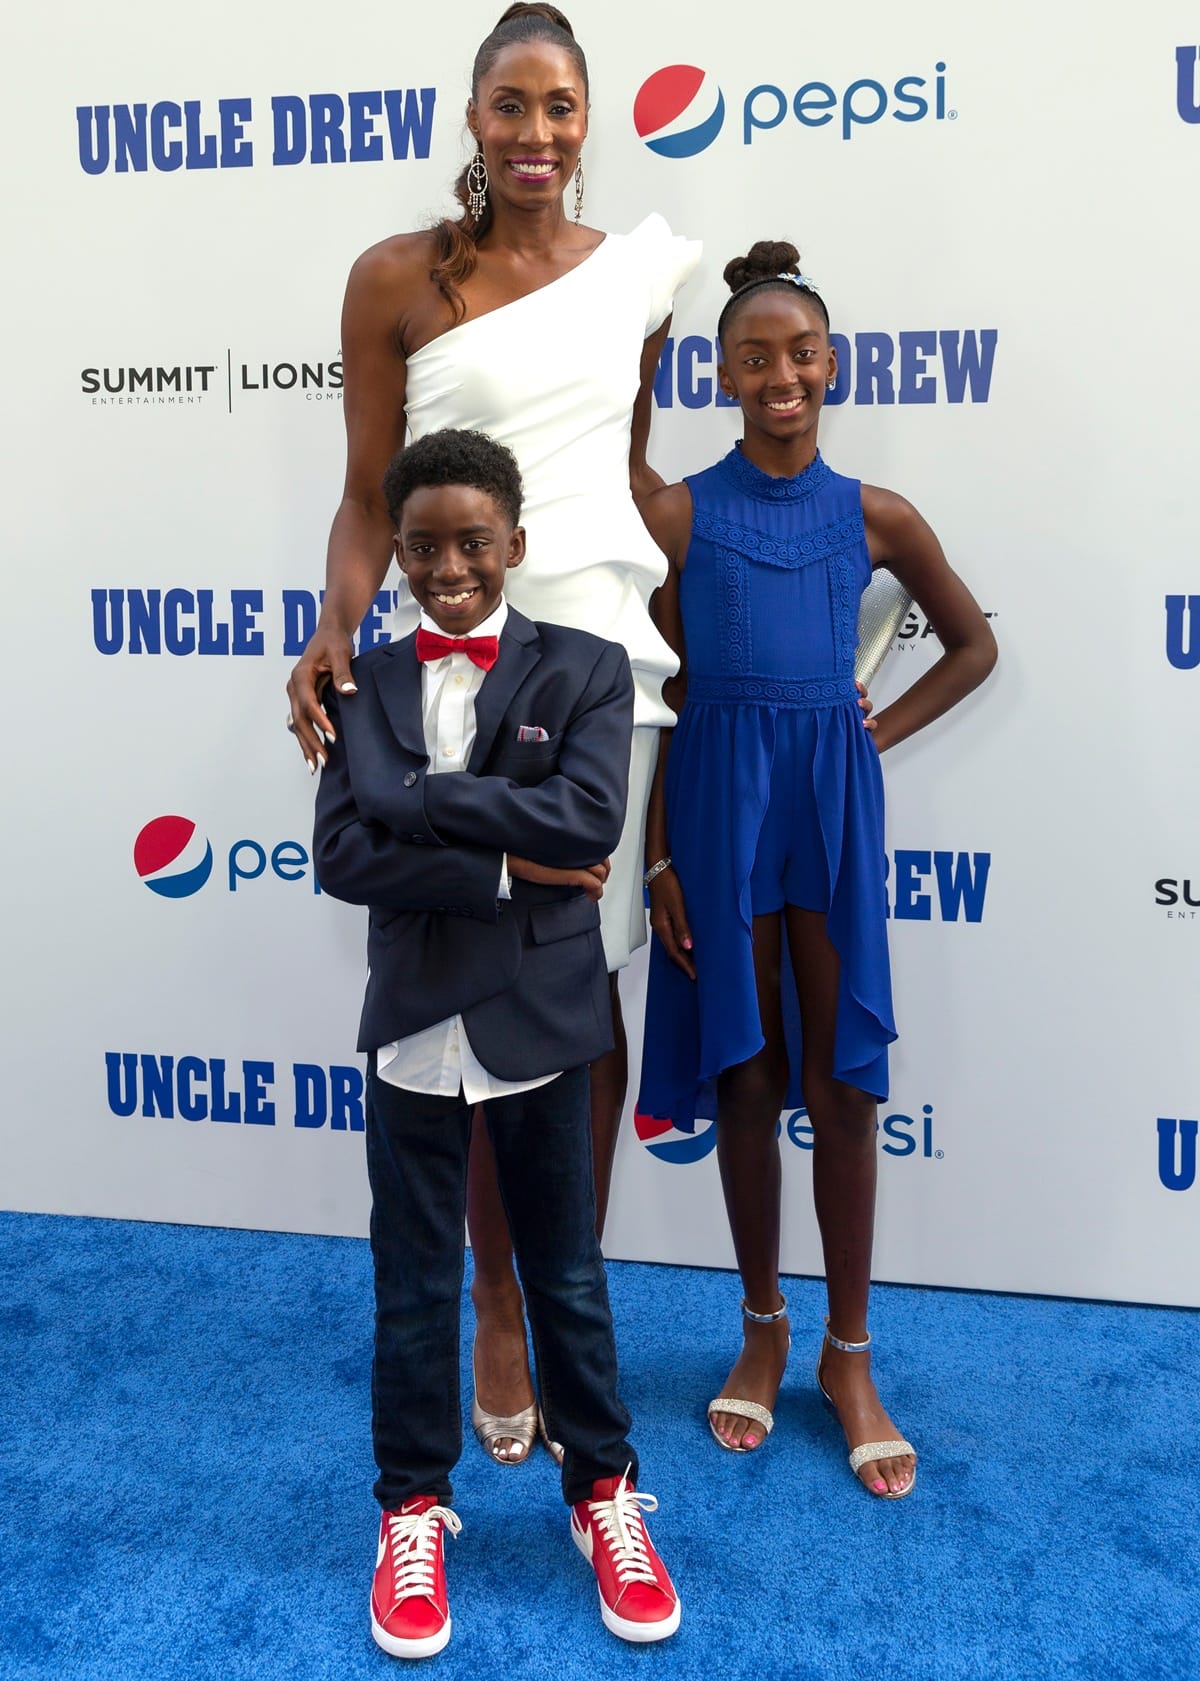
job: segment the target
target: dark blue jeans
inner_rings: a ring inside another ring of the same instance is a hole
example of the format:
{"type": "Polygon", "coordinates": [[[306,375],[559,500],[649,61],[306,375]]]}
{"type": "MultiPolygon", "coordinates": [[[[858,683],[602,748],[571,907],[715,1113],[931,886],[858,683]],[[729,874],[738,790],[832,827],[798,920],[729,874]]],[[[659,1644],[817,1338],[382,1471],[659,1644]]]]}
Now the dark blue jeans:
{"type": "MultiPolygon", "coordinates": [[[[375,1277],[376,1311],[372,1391],[373,1444],[379,1475],[374,1491],[384,1509],[393,1509],[417,1493],[451,1499],[450,1473],[462,1450],[459,1360],[467,1163],[472,1111],[461,1095],[451,1099],[408,1092],[379,1079],[371,1056],[366,1087],[366,1150],[373,1204],[370,1230],[375,1277]]],[[[602,1254],[596,1237],[588,1072],[583,1066],[527,1093],[488,1101],[485,1110],[533,1340],[540,1396],[549,1434],[564,1445],[563,1491],[568,1504],[589,1497],[594,1480],[637,1470],[637,1459],[626,1438],[631,1420],[619,1397],[613,1327],[602,1254]]]]}

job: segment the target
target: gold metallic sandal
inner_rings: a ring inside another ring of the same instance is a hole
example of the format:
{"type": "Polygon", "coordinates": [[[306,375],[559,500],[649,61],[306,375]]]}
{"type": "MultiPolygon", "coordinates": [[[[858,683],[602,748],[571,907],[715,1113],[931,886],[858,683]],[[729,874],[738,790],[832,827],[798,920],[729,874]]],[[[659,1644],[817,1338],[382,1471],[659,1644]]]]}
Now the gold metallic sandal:
{"type": "MultiPolygon", "coordinates": [[[[916,1449],[907,1440],[896,1439],[863,1443],[849,1453],[849,1464],[856,1481],[874,1498],[895,1500],[906,1497],[915,1486],[916,1476],[915,1462],[909,1483],[903,1489],[879,1493],[864,1484],[858,1474],[863,1464],[883,1458],[887,1459],[910,1453],[916,1461],[916,1449]]],[[[821,1374],[826,1342],[839,1351],[852,1354],[869,1352],[872,1337],[868,1334],[864,1342],[854,1343],[841,1340],[830,1331],[828,1316],[825,1323],[825,1337],[817,1362],[816,1381],[826,1405],[840,1421],[837,1406],[823,1384],[821,1374]]]]}
{"type": "Polygon", "coordinates": [[[564,1448],[561,1444],[551,1439],[548,1431],[544,1414],[540,1406],[537,1410],[537,1426],[538,1434],[547,1450],[558,1465],[562,1465],[564,1457],[564,1448]]]}
{"type": "MultiPolygon", "coordinates": [[[[472,1400],[472,1425],[476,1438],[486,1454],[498,1464],[515,1466],[523,1463],[529,1458],[538,1429],[538,1410],[535,1404],[531,1404],[516,1415],[502,1416],[489,1413],[480,1406],[476,1392],[472,1400]],[[514,1449],[501,1449],[496,1445],[505,1438],[517,1445],[514,1449]]],[[[472,1354],[472,1372],[475,1379],[474,1344],[472,1354]]]]}
{"type": "MultiPolygon", "coordinates": [[[[733,1397],[721,1396],[710,1402],[707,1409],[710,1430],[718,1445],[727,1451],[742,1453],[757,1451],[772,1431],[774,1422],[772,1412],[761,1404],[733,1397]],[[750,1448],[728,1442],[718,1432],[714,1422],[714,1414],[727,1413],[747,1418],[760,1425],[764,1433],[761,1441],[750,1448]]],[[[744,1297],[741,1304],[743,1317],[757,1323],[775,1323],[787,1314],[788,1308],[786,1297],[780,1291],[780,1307],[772,1313],[758,1314],[749,1309],[744,1297]]]]}

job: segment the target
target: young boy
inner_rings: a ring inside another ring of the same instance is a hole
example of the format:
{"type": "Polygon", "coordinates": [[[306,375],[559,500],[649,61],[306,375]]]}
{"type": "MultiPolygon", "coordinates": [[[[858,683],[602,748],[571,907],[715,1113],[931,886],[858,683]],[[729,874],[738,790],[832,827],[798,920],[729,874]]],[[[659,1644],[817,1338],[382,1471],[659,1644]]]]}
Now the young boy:
{"type": "Polygon", "coordinates": [[[443,1566],[443,1531],[459,1534],[449,1475],[460,1454],[459,1327],[468,1144],[473,1105],[483,1103],[528,1308],[548,1431],[565,1449],[561,1476],[574,1540],[595,1568],[603,1623],[624,1640],[657,1641],[679,1627],[679,1599],[643,1525],[655,1499],[635,1491],[637,1464],[617,1386],[615,1347],[603,1262],[596,1234],[586,1065],[611,1047],[611,1016],[597,905],[624,816],[634,693],[625,651],[586,633],[529,621],[504,602],[505,571],[524,557],[520,475],[511,453],[480,433],[448,431],[427,435],[394,458],[383,481],[400,565],[422,613],[416,633],[355,660],[356,698],[324,700],[334,730],[317,797],[314,855],[323,891],[370,908],[367,986],[358,1047],[368,1052],[366,1137],[376,1301],[372,1428],[382,1514],[371,1602],[372,1633],[385,1652],[414,1659],[442,1650],[452,1633],[443,1566]]]}

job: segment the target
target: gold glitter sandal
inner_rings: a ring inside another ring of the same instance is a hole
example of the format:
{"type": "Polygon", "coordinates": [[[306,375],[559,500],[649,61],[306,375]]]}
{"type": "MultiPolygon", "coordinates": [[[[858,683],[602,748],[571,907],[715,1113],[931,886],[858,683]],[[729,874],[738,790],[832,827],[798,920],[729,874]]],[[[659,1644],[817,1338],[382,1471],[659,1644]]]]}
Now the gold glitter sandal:
{"type": "MultiPolygon", "coordinates": [[[[907,1440],[895,1439],[863,1443],[849,1453],[849,1464],[856,1481],[874,1498],[894,1500],[906,1497],[915,1486],[916,1476],[915,1462],[909,1484],[898,1491],[878,1492],[867,1487],[858,1474],[863,1464],[880,1459],[893,1458],[903,1454],[911,1454],[916,1461],[916,1450],[907,1440]]],[[[871,1340],[869,1333],[863,1342],[851,1343],[838,1338],[829,1330],[829,1320],[826,1316],[824,1338],[816,1369],[816,1381],[826,1405],[840,1421],[837,1406],[823,1384],[821,1375],[826,1343],[839,1351],[852,1354],[869,1352],[871,1340]]]]}
{"type": "MultiPolygon", "coordinates": [[[[772,1431],[774,1422],[772,1411],[757,1403],[738,1398],[722,1396],[716,1398],[708,1404],[707,1412],[710,1430],[718,1445],[727,1451],[741,1453],[757,1451],[772,1431]],[[763,1427],[763,1436],[752,1448],[726,1441],[719,1433],[714,1422],[715,1414],[726,1413],[749,1419],[763,1427]]],[[[743,1317],[757,1323],[775,1323],[788,1313],[787,1300],[780,1291],[780,1307],[770,1314],[758,1314],[749,1309],[744,1297],[741,1304],[743,1317]]]]}

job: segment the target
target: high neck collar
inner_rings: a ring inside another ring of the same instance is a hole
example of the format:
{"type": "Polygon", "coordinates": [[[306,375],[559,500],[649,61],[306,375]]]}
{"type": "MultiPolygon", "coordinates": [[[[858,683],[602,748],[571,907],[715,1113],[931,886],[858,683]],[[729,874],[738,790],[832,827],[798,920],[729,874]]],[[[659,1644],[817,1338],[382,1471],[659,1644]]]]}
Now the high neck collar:
{"type": "Polygon", "coordinates": [[[818,491],[830,476],[830,470],[818,451],[813,461],[799,474],[793,477],[775,477],[764,472],[745,457],[739,442],[726,456],[723,463],[733,479],[745,494],[768,502],[789,501],[794,502],[806,499],[818,491]]]}

